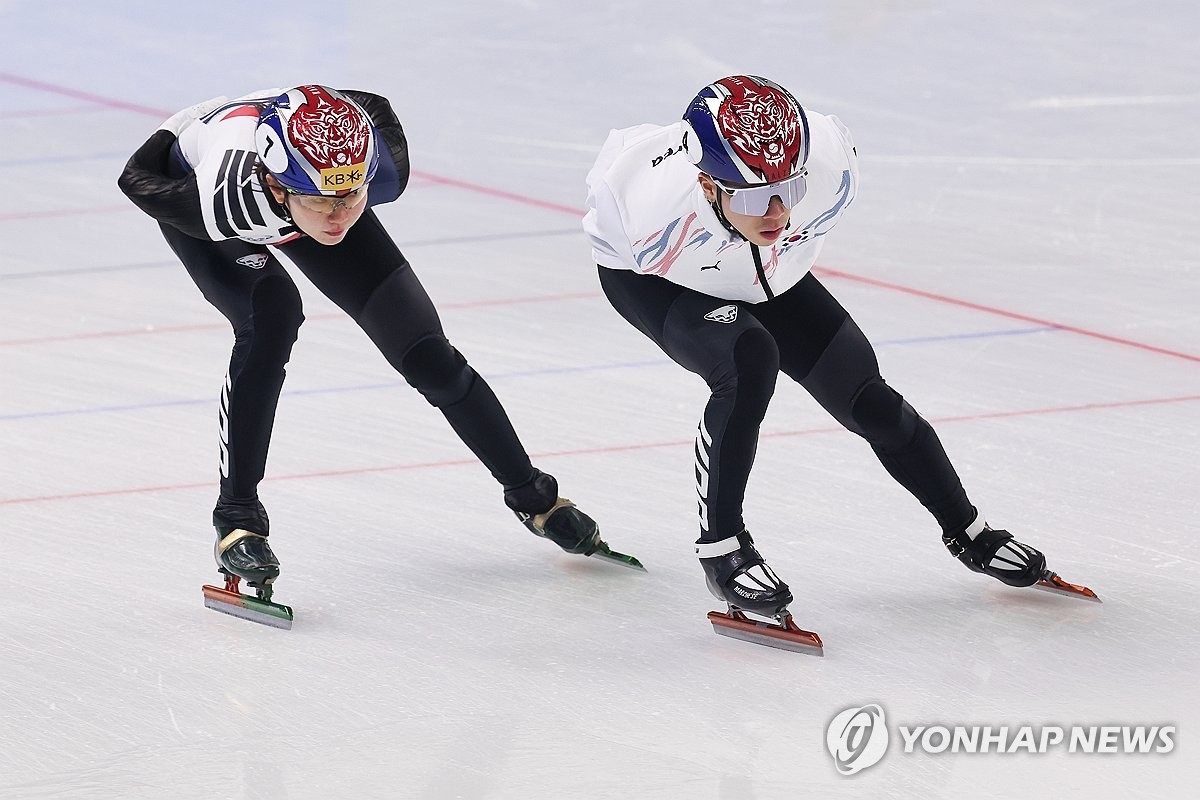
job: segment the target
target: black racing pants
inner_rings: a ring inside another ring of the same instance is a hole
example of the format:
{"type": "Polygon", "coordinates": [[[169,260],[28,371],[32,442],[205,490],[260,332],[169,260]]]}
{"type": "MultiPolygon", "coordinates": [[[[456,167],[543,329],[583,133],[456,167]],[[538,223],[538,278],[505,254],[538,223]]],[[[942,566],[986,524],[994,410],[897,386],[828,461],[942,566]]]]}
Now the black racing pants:
{"type": "Polygon", "coordinates": [[[970,522],[975,512],[933,428],[881,378],[873,347],[844,309],[811,272],[790,290],[765,303],[753,304],[717,299],[677,285],[661,277],[599,267],[600,282],[610,302],[624,318],[653,341],[677,363],[704,379],[712,392],[696,436],[696,471],[702,541],[716,541],[742,532],[745,489],[756,452],[759,430],[780,372],[801,384],[838,422],[867,441],[887,471],[933,514],[945,532],[960,530],[970,522]]]}
{"type": "MultiPolygon", "coordinates": [[[[489,386],[446,339],[435,308],[412,269],[372,211],[368,210],[337,245],[325,246],[305,237],[279,247],[315,286],[357,322],[395,369],[445,416],[456,433],[501,484],[508,488],[531,481],[534,469],[505,412],[489,386]]],[[[163,224],[163,234],[203,294],[232,323],[235,341],[221,396],[220,421],[220,483],[223,502],[254,499],[264,472],[276,408],[292,347],[303,319],[300,292],[281,264],[266,247],[237,240],[201,241],[163,224]]]]}

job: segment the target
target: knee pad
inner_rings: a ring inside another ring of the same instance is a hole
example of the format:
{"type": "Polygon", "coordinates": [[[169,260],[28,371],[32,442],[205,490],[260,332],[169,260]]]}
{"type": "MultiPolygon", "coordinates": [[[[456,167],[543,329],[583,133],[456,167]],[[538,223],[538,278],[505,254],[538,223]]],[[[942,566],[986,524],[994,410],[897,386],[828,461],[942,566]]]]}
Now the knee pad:
{"type": "Polygon", "coordinates": [[[466,396],[474,383],[475,373],[460,353],[440,334],[433,334],[418,340],[401,358],[400,371],[407,382],[421,393],[431,405],[441,408],[455,404],[466,396]]]}
{"type": "Polygon", "coordinates": [[[766,330],[759,327],[750,327],[739,335],[733,346],[731,365],[719,367],[709,383],[714,394],[737,393],[739,403],[746,402],[765,406],[773,394],[779,370],[779,356],[778,347],[774,339],[766,330]]]}
{"type": "Polygon", "coordinates": [[[873,378],[858,389],[851,402],[851,415],[855,428],[854,430],[875,446],[888,450],[900,448],[911,442],[916,432],[919,417],[913,408],[881,378],[873,378]]]}
{"type": "Polygon", "coordinates": [[[281,366],[287,362],[304,318],[301,297],[295,285],[290,279],[280,276],[270,276],[257,283],[251,294],[251,315],[242,326],[235,331],[235,349],[244,353],[246,358],[261,363],[275,363],[281,366]]]}
{"type": "Polygon", "coordinates": [[[301,296],[295,285],[290,279],[280,276],[271,276],[262,280],[255,286],[252,296],[252,323],[256,330],[270,333],[274,337],[294,342],[299,328],[304,320],[301,296]]]}

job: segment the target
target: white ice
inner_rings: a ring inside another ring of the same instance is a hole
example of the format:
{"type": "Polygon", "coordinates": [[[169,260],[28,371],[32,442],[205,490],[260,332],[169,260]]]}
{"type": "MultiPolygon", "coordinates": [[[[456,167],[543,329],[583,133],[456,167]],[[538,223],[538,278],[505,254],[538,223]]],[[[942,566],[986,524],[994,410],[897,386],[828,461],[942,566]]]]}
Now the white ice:
{"type": "Polygon", "coordinates": [[[96,3],[0,2],[0,564],[0,798],[748,798],[1195,798],[1200,720],[1200,549],[1196,530],[1200,405],[1200,12],[1192,2],[938,2],[934,0],[554,3],[545,1],[96,3]],[[862,158],[863,192],[823,251],[821,274],[876,344],[885,375],[936,426],[972,497],[990,520],[1044,550],[1059,573],[1097,589],[1102,605],[1006,587],[965,570],[945,553],[931,518],[796,385],[782,381],[765,423],[746,518],[774,569],[795,588],[797,621],[825,637],[823,660],[714,636],[704,614],[714,607],[693,557],[692,433],[707,391],[623,322],[601,297],[579,223],[587,168],[609,128],[675,119],[701,85],[735,71],[768,75],[852,128],[862,158]],[[440,308],[448,334],[499,393],[531,453],[602,526],[609,541],[646,562],[646,575],[568,556],[524,532],[503,506],[496,486],[435,412],[387,366],[362,333],[300,278],[309,318],[291,361],[263,494],[284,568],[276,595],[297,610],[287,633],[206,611],[199,586],[214,579],[208,518],[216,492],[216,397],[232,338],[145,217],[114,186],[126,158],[171,111],[205,98],[310,81],[387,94],[407,127],[415,172],[410,191],[380,213],[440,308]],[[851,778],[839,775],[824,743],[827,724],[840,710],[878,702],[893,726],[1175,726],[1173,753],[906,754],[896,735],[883,761],[851,778]]]}

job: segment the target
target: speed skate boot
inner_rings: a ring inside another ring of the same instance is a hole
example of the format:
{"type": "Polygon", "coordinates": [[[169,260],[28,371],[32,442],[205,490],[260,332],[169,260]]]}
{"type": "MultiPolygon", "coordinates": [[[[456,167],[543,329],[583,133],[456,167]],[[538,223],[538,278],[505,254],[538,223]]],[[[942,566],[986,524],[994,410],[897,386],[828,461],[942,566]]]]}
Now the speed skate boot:
{"type": "Polygon", "coordinates": [[[272,602],[273,584],[280,572],[280,565],[267,540],[269,522],[264,508],[257,499],[231,501],[221,497],[213,514],[213,523],[216,530],[216,542],[214,553],[219,572],[226,578],[223,590],[210,586],[204,586],[206,607],[258,622],[287,629],[291,627],[292,613],[290,608],[272,602]],[[239,593],[239,585],[242,580],[256,592],[254,597],[239,593]]]}
{"type": "Polygon", "coordinates": [[[555,477],[535,469],[533,479],[519,486],[505,489],[504,501],[525,527],[537,536],[548,539],[568,553],[595,557],[639,570],[645,570],[639,560],[632,556],[613,551],[601,538],[599,528],[593,519],[582,511],[570,500],[559,496],[555,477]]]}
{"type": "Polygon", "coordinates": [[[816,633],[799,629],[787,608],[793,597],[788,586],[780,580],[758,552],[748,531],[744,530],[735,536],[714,542],[696,542],[696,552],[705,575],[707,587],[715,598],[728,604],[728,612],[708,612],[715,633],[773,647],[823,656],[822,641],[816,633]],[[771,623],[748,618],[745,612],[772,619],[771,623]]]}
{"type": "Polygon", "coordinates": [[[1068,583],[1047,569],[1044,555],[1034,548],[1018,541],[1006,530],[991,528],[977,512],[975,519],[961,532],[943,534],[942,541],[949,551],[972,571],[990,576],[1010,586],[1017,587],[1033,586],[1037,588],[1098,601],[1098,597],[1088,588],[1068,583]]]}
{"type": "Polygon", "coordinates": [[[240,528],[229,531],[225,536],[219,536],[214,552],[221,572],[246,581],[247,585],[257,590],[261,599],[269,599],[272,591],[272,584],[279,574],[280,569],[278,560],[269,545],[266,536],[240,528]]]}

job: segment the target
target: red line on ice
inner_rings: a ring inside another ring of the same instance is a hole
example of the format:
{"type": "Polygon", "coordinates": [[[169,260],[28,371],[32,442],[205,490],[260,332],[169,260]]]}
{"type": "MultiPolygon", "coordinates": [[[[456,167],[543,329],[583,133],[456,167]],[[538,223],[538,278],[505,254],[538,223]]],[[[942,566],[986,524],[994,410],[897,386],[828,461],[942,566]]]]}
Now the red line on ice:
{"type": "Polygon", "coordinates": [[[131,202],[118,205],[97,206],[86,208],[52,209],[36,211],[27,211],[6,213],[0,214],[0,221],[7,221],[93,214],[121,213],[138,210],[131,202]]]}
{"type": "MultiPolygon", "coordinates": [[[[1175,397],[1075,405],[944,417],[930,420],[935,425],[948,423],[991,420],[1012,417],[1118,409],[1200,401],[1200,394],[1175,397]]],[[[79,492],[0,499],[0,506],[206,488],[211,489],[216,483],[215,479],[211,481],[79,492]]],[[[266,482],[298,480],[473,465],[479,463],[473,458],[459,459],[308,472],[270,477],[266,482]]],[[[537,453],[530,454],[533,459],[540,459],[628,452],[648,449],[694,447],[694,440],[689,439],[659,442],[650,442],[537,453]]],[[[840,425],[816,428],[763,433],[762,438],[779,438],[844,432],[840,425]]]]}
{"type": "Polygon", "coordinates": [[[1200,363],[1200,356],[1184,353],[1094,331],[1063,324],[1027,315],[898,284],[822,267],[815,267],[812,271],[819,276],[827,276],[847,280],[916,296],[944,303],[1031,323],[1131,347],[1200,363]]]}
{"type": "Polygon", "coordinates": [[[433,183],[462,189],[524,204],[571,214],[582,218],[583,213],[580,209],[534,198],[477,184],[419,171],[412,171],[412,175],[433,183]]]}
{"type": "MultiPolygon", "coordinates": [[[[0,346],[20,346],[97,339],[221,329],[228,330],[229,323],[218,322],[105,331],[53,336],[0,340],[0,346]]],[[[576,292],[526,297],[490,299],[471,301],[438,303],[439,310],[460,310],[476,308],[562,301],[598,297],[600,292],[576,292]]],[[[342,311],[306,315],[306,322],[338,320],[350,320],[342,311]]]]}
{"type": "Polygon", "coordinates": [[[163,112],[158,109],[122,101],[111,98],[40,81],[17,75],[0,72],[0,81],[23,87],[98,104],[108,108],[125,110],[147,115],[155,116],[165,119],[175,112],[163,112]]]}

